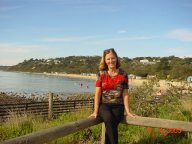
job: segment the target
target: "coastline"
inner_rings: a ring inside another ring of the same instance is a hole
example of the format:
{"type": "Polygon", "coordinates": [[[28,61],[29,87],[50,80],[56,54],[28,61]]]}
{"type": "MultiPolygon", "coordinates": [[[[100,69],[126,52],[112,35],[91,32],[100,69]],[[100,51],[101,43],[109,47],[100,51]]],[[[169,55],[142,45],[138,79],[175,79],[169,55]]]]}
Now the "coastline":
{"type": "MultiPolygon", "coordinates": [[[[85,79],[96,80],[96,76],[89,76],[78,74],[68,74],[52,73],[41,73],[43,74],[51,76],[59,76],[63,77],[76,78],[85,79]]],[[[170,83],[175,86],[182,86],[182,84],[183,82],[170,81],[166,80],[160,80],[159,83],[159,87],[155,87],[154,89],[165,91],[168,87],[169,89],[169,85],[170,83]]],[[[129,85],[132,86],[141,86],[144,82],[148,82],[150,80],[144,79],[129,79],[129,85]]],[[[192,86],[192,83],[189,83],[190,86],[192,86]]]]}
{"type": "Polygon", "coordinates": [[[96,76],[89,76],[78,74],[68,74],[54,73],[40,73],[43,74],[50,76],[59,76],[63,77],[76,78],[89,79],[96,80],[96,76]]]}
{"type": "MultiPolygon", "coordinates": [[[[26,93],[22,93],[16,92],[17,93],[11,92],[6,92],[0,91],[0,104],[3,103],[13,103],[17,102],[19,103],[35,101],[43,101],[47,99],[47,95],[43,94],[42,97],[40,97],[35,93],[31,93],[29,97],[28,96],[26,93]]],[[[159,83],[159,86],[154,86],[154,90],[162,90],[162,92],[168,90],[166,89],[170,88],[170,84],[174,86],[177,86],[180,90],[187,91],[188,91],[187,89],[188,87],[192,87],[192,83],[188,83],[185,81],[177,82],[175,81],[161,80],[157,83],[159,83]]],[[[64,77],[81,79],[96,80],[96,75],[89,75],[73,74],[52,73],[51,73],[34,73],[32,74],[37,74],[51,76],[64,77]]],[[[129,79],[129,83],[130,87],[138,87],[142,85],[143,85],[144,82],[148,82],[150,80],[144,79],[129,79]]],[[[63,98],[67,98],[69,95],[66,93],[58,93],[57,99],[63,98]]],[[[26,73],[30,73],[28,72],[23,72],[26,73]]]]}
{"type": "MultiPolygon", "coordinates": [[[[81,79],[96,80],[96,75],[92,74],[93,75],[87,75],[77,74],[73,74],[57,73],[45,73],[47,72],[41,73],[37,73],[27,72],[23,72],[26,73],[39,74],[43,75],[52,76],[63,77],[74,78],[81,79]]],[[[175,81],[163,80],[159,80],[159,84],[158,88],[157,85],[154,89],[166,91],[165,90],[170,87],[170,83],[171,84],[175,86],[179,86],[177,87],[183,86],[186,81],[181,81],[179,82],[175,81]]],[[[147,79],[129,79],[129,85],[132,86],[140,86],[145,82],[150,81],[147,79]]],[[[192,83],[188,83],[187,85],[191,87],[192,87],[192,83]]],[[[18,70],[17,72],[19,72],[18,70]]]]}
{"type": "MultiPolygon", "coordinates": [[[[89,76],[78,74],[68,74],[54,73],[40,73],[43,74],[50,76],[58,76],[72,78],[81,78],[79,79],[83,78],[81,79],[87,79],[96,80],[96,76],[91,75],[93,76],[89,76]]],[[[143,84],[143,82],[147,82],[149,80],[143,79],[129,79],[129,84],[135,86],[139,86],[143,84]]]]}

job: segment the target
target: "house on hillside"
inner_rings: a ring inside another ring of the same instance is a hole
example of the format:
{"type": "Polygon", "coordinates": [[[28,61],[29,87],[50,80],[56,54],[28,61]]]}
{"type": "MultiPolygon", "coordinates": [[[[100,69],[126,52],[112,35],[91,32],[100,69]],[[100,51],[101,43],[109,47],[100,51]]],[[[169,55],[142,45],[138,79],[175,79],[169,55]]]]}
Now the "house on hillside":
{"type": "Polygon", "coordinates": [[[130,79],[136,79],[136,75],[132,74],[129,74],[128,77],[130,79]]]}
{"type": "Polygon", "coordinates": [[[149,60],[147,59],[142,59],[144,60],[140,60],[140,63],[144,64],[149,63],[149,60]]]}
{"type": "Polygon", "coordinates": [[[188,76],[187,78],[187,82],[192,82],[192,76],[188,76]]]}
{"type": "Polygon", "coordinates": [[[147,75],[147,79],[157,78],[156,77],[156,75],[147,75]]]}
{"type": "Polygon", "coordinates": [[[142,76],[136,76],[136,79],[142,79],[142,76]]]}
{"type": "Polygon", "coordinates": [[[149,61],[148,59],[144,59],[139,61],[141,62],[139,63],[146,64],[156,64],[156,62],[154,61],[149,61]]]}

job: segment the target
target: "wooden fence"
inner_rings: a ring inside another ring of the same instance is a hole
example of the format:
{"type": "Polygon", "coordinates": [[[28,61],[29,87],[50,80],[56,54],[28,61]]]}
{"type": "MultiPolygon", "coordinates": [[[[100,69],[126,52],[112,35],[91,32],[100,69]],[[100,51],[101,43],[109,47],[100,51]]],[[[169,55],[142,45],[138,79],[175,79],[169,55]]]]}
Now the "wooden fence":
{"type": "Polygon", "coordinates": [[[53,101],[53,93],[49,93],[49,101],[47,102],[34,102],[30,103],[12,104],[0,104],[0,120],[3,120],[10,116],[11,113],[20,114],[29,113],[36,114],[44,116],[48,116],[50,119],[53,115],[55,116],[61,113],[69,112],[74,111],[81,108],[93,108],[93,103],[94,103],[93,99],[87,100],[71,100],[57,101],[53,101]]]}
{"type": "MultiPolygon", "coordinates": [[[[93,100],[86,100],[64,101],[53,101],[53,95],[51,92],[49,95],[49,102],[45,102],[29,103],[21,104],[13,105],[15,104],[4,105],[0,105],[0,117],[4,117],[9,115],[9,111],[20,113],[27,112],[44,114],[45,115],[51,117],[56,114],[71,111],[84,107],[93,107],[93,100]]],[[[47,129],[36,132],[15,138],[2,142],[2,144],[40,144],[48,142],[67,135],[92,126],[102,123],[102,120],[98,118],[96,119],[92,118],[88,118],[86,119],[77,121],[47,129]]],[[[149,127],[165,128],[170,129],[174,129],[186,132],[192,132],[192,122],[179,121],[175,120],[160,119],[156,118],[142,117],[131,118],[129,117],[125,117],[122,121],[122,123],[130,125],[135,125],[149,127]]],[[[103,125],[102,128],[102,134],[101,144],[104,144],[104,137],[105,129],[103,125]]]]}
{"type": "MultiPolygon", "coordinates": [[[[98,118],[96,119],[92,118],[88,118],[88,119],[81,120],[62,125],[47,129],[36,132],[22,136],[5,141],[1,144],[42,144],[56,139],[67,135],[92,126],[102,123],[102,120],[98,118]]],[[[192,132],[192,122],[179,121],[173,120],[162,119],[145,117],[139,117],[135,118],[125,117],[122,121],[122,123],[130,125],[134,125],[150,127],[166,128],[179,129],[183,131],[190,132],[192,132]]],[[[104,144],[104,137],[102,137],[101,144],[104,144]]],[[[102,136],[104,133],[104,131],[101,132],[103,133],[102,136]]]]}

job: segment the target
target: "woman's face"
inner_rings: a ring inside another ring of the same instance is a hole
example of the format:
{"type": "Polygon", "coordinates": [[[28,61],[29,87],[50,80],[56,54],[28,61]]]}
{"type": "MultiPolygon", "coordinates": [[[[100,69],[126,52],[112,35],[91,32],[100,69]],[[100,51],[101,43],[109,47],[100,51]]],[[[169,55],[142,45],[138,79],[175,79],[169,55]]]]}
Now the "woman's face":
{"type": "Polygon", "coordinates": [[[106,65],[107,63],[108,68],[112,69],[111,68],[113,69],[116,68],[117,60],[116,56],[111,52],[107,54],[106,53],[105,60],[106,65]]]}

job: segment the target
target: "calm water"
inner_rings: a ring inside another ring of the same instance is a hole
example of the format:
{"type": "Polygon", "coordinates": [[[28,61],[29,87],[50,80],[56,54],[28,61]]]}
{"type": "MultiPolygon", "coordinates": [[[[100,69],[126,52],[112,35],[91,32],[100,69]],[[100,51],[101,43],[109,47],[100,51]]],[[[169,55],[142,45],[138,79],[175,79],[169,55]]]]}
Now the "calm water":
{"type": "Polygon", "coordinates": [[[95,89],[94,84],[95,86],[95,81],[93,80],[75,78],[71,78],[55,76],[49,76],[42,74],[25,73],[19,72],[8,72],[0,71],[0,92],[9,92],[24,93],[28,94],[30,93],[34,93],[41,94],[50,92],[63,93],[70,93],[68,94],[75,93],[80,93],[89,92],[93,93],[95,89]],[[84,84],[81,88],[80,83],[84,84]]]}

